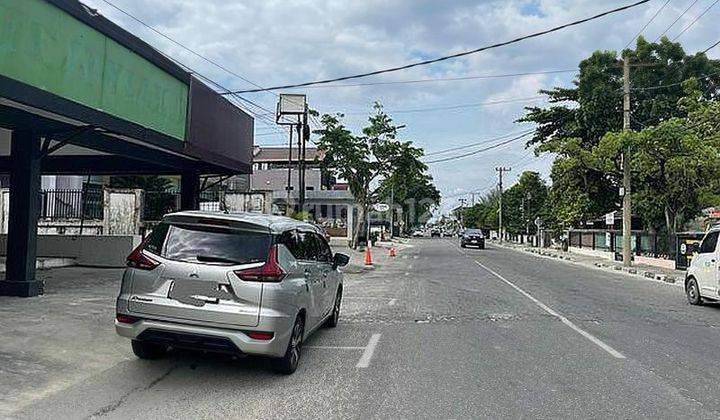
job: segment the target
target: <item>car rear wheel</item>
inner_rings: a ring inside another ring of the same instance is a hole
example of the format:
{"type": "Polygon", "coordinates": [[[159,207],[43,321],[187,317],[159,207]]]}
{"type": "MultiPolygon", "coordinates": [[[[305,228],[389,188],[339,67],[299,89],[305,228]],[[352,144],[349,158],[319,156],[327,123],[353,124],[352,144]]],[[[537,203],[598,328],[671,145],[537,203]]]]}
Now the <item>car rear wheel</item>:
{"type": "Polygon", "coordinates": [[[329,328],[334,328],[338,325],[342,296],[342,291],[340,288],[337,293],[332,313],[325,323],[325,326],[329,328]]]}
{"type": "Polygon", "coordinates": [[[698,285],[695,278],[689,278],[686,284],[686,294],[688,301],[691,305],[702,305],[702,299],[700,296],[698,285]]]}
{"type": "Polygon", "coordinates": [[[288,375],[294,373],[298,366],[301,355],[302,340],[304,331],[304,323],[302,318],[299,314],[296,319],[288,345],[284,356],[274,360],[274,369],[279,373],[288,375]]]}
{"type": "Polygon", "coordinates": [[[167,350],[167,346],[162,345],[153,343],[136,340],[132,340],[131,344],[133,352],[135,356],[141,359],[157,359],[162,357],[166,354],[167,350]]]}

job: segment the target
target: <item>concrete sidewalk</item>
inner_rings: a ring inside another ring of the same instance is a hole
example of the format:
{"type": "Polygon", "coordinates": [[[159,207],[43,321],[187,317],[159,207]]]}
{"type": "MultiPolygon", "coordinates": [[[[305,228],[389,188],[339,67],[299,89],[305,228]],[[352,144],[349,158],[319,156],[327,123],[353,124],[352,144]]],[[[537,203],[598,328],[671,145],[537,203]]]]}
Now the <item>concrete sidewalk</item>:
{"type": "Polygon", "coordinates": [[[685,271],[668,269],[634,263],[632,267],[624,267],[621,262],[612,261],[602,258],[564,251],[552,248],[540,248],[528,247],[527,245],[508,242],[504,242],[501,244],[496,240],[492,240],[490,243],[497,246],[515,250],[521,252],[531,253],[540,257],[557,259],[562,261],[595,269],[607,270],[645,279],[678,286],[684,288],[685,271]]]}

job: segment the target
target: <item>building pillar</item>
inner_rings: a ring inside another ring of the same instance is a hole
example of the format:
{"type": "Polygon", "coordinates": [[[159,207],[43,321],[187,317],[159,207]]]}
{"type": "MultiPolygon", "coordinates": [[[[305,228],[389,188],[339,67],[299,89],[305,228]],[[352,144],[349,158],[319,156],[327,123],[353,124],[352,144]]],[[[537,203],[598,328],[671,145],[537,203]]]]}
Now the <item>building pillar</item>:
{"type": "Polygon", "coordinates": [[[10,194],[7,246],[6,274],[4,280],[0,282],[0,295],[25,297],[36,296],[43,293],[43,282],[36,279],[37,225],[40,207],[40,185],[41,181],[40,170],[40,139],[36,134],[25,131],[13,131],[11,141],[10,194]]]}
{"type": "Polygon", "coordinates": [[[347,230],[347,239],[351,241],[352,241],[353,237],[354,223],[354,215],[353,213],[354,207],[352,204],[348,204],[347,207],[347,218],[346,222],[347,230]]]}
{"type": "Polygon", "coordinates": [[[181,188],[181,210],[199,210],[200,179],[199,173],[190,171],[182,173],[180,186],[181,188]]]}

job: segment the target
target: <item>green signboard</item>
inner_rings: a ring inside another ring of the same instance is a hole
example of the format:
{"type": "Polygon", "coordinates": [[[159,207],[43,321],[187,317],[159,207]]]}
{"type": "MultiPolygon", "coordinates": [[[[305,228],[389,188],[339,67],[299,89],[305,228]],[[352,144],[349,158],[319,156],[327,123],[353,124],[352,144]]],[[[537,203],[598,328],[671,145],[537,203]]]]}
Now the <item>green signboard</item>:
{"type": "Polygon", "coordinates": [[[179,139],[185,140],[188,96],[188,86],[184,83],[118,43],[43,0],[0,0],[0,74],[71,100],[179,139]]]}

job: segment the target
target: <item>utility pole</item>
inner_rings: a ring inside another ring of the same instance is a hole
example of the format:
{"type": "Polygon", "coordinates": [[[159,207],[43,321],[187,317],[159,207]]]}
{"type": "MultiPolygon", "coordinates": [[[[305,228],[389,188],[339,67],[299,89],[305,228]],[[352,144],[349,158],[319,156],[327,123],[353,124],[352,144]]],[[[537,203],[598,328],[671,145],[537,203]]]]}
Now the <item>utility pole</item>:
{"type": "Polygon", "coordinates": [[[461,198],[457,200],[461,203],[460,218],[460,224],[463,229],[464,227],[464,210],[465,204],[467,201],[467,199],[465,198],[461,198]]]}
{"type": "Polygon", "coordinates": [[[286,199],[286,216],[291,216],[292,212],[292,208],[290,203],[291,199],[291,180],[292,158],[292,151],[293,135],[293,131],[292,126],[290,126],[289,133],[288,163],[287,180],[287,184],[286,188],[287,192],[286,199]]]}
{"type": "Polygon", "coordinates": [[[395,212],[394,205],[394,184],[391,184],[390,201],[390,207],[389,211],[390,221],[390,238],[394,237],[393,236],[394,230],[394,210],[395,212]]]}
{"type": "MultiPolygon", "coordinates": [[[[631,200],[630,196],[631,190],[630,157],[629,146],[623,153],[621,158],[622,160],[623,182],[622,194],[623,216],[623,266],[628,267],[632,266],[631,243],[631,200]]],[[[630,68],[629,57],[623,57],[623,131],[630,131],[630,68]]]]}
{"type": "Polygon", "coordinates": [[[511,171],[511,168],[501,167],[496,167],[495,169],[499,175],[499,184],[498,182],[499,190],[499,208],[498,212],[499,222],[499,242],[502,243],[503,239],[503,218],[502,220],[503,212],[503,197],[502,199],[503,191],[503,173],[511,171]]]}

